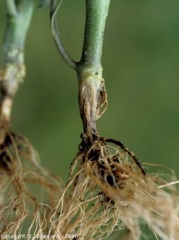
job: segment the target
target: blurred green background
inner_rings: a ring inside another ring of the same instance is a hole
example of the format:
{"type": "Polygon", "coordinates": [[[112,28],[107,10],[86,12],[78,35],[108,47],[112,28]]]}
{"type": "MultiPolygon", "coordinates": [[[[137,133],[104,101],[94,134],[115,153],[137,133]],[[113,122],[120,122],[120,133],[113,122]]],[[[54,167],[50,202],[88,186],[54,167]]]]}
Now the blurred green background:
{"type": "MultiPolygon", "coordinates": [[[[166,165],[174,169],[179,177],[179,133],[178,129],[179,119],[179,0],[152,0],[148,1],[140,0],[112,0],[105,33],[103,59],[103,65],[109,104],[108,110],[98,123],[98,128],[101,135],[105,137],[115,138],[123,141],[126,146],[133,151],[142,162],[159,163],[166,165]]],[[[42,164],[56,174],[61,175],[66,181],[70,164],[77,152],[82,126],[79,114],[77,98],[78,85],[76,74],[61,59],[57,51],[51,35],[49,24],[49,8],[41,9],[35,9],[31,26],[28,33],[26,45],[26,52],[27,76],[24,83],[20,87],[14,104],[12,126],[13,130],[28,137],[40,154],[42,164]]],[[[85,15],[85,0],[64,0],[59,13],[59,24],[62,38],[67,50],[74,59],[79,60],[82,46],[85,15]]],[[[0,1],[0,35],[3,35],[5,20],[5,1],[0,1]]],[[[0,43],[2,44],[2,37],[0,43]]]]}

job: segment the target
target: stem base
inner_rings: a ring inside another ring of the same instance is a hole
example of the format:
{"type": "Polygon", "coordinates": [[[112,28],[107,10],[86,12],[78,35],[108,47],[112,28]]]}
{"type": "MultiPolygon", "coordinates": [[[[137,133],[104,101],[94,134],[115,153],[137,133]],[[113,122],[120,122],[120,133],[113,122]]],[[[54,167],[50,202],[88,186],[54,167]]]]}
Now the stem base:
{"type": "Polygon", "coordinates": [[[106,109],[107,107],[107,96],[105,88],[105,83],[103,78],[102,77],[102,71],[101,67],[97,72],[96,69],[90,68],[84,70],[78,75],[79,81],[79,101],[80,113],[83,124],[84,133],[88,135],[89,135],[97,133],[96,126],[96,122],[102,115],[106,109]],[[101,110],[104,105],[105,105],[104,109],[102,112],[101,110]]]}

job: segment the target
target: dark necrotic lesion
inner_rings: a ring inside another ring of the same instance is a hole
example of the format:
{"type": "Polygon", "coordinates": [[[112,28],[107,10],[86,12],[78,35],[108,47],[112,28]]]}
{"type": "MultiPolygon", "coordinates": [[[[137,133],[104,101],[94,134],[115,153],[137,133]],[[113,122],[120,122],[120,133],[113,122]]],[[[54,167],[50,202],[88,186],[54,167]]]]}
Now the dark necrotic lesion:
{"type": "Polygon", "coordinates": [[[21,158],[18,158],[26,155],[30,155],[30,151],[29,144],[26,139],[22,136],[19,135],[12,132],[11,132],[7,134],[3,143],[3,144],[0,145],[0,170],[11,171],[16,165],[18,161],[16,160],[21,158]]]}
{"type": "Polygon", "coordinates": [[[12,143],[11,139],[9,135],[7,135],[4,142],[0,147],[0,168],[6,170],[8,170],[8,166],[11,161],[11,155],[9,150],[12,144],[12,143]]]}
{"type": "Polygon", "coordinates": [[[111,175],[107,175],[106,178],[107,183],[112,187],[114,187],[114,180],[112,176],[111,175]]]}

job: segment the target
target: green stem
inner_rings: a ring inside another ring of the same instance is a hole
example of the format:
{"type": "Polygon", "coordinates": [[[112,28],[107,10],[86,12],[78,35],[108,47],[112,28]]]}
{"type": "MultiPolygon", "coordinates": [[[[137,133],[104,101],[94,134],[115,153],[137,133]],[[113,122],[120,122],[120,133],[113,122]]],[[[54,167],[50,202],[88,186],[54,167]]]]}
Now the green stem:
{"type": "Polygon", "coordinates": [[[6,25],[4,37],[3,52],[3,65],[10,64],[8,63],[21,64],[24,60],[22,56],[23,54],[24,56],[24,49],[27,32],[30,22],[32,16],[34,1],[32,0],[20,0],[16,1],[16,5],[15,5],[13,0],[9,0],[11,1],[7,1],[6,25]]]}
{"type": "Polygon", "coordinates": [[[91,135],[91,133],[97,133],[96,127],[96,123],[97,119],[101,117],[107,107],[107,96],[105,88],[105,83],[102,77],[102,69],[101,62],[103,42],[104,33],[106,21],[110,0],[86,0],[86,19],[84,39],[82,55],[80,62],[78,64],[78,68],[77,72],[79,81],[79,100],[80,114],[82,119],[84,132],[87,135],[91,135]]]}
{"type": "Polygon", "coordinates": [[[108,15],[108,10],[110,2],[110,0],[86,0],[86,18],[85,31],[82,56],[80,63],[81,66],[95,67],[93,66],[100,68],[101,66],[101,62],[102,50],[104,33],[107,15],[108,15]]]}
{"type": "Polygon", "coordinates": [[[3,141],[3,136],[2,132],[4,128],[8,128],[10,123],[11,112],[12,102],[13,104],[13,99],[17,91],[19,84],[23,80],[25,76],[24,53],[25,40],[33,11],[34,0],[6,0],[6,24],[3,45],[3,54],[2,67],[0,70],[0,86],[1,90],[0,109],[0,143],[4,142],[3,141]]]}
{"type": "Polygon", "coordinates": [[[83,49],[81,59],[78,63],[71,59],[65,50],[62,44],[59,33],[56,18],[56,14],[59,7],[60,6],[56,7],[56,0],[51,0],[51,24],[52,34],[54,38],[59,52],[65,62],[72,68],[77,71],[77,75],[79,80],[79,100],[80,114],[82,119],[84,132],[86,135],[90,135],[93,133],[97,134],[96,126],[96,122],[99,117],[103,114],[106,109],[107,105],[107,97],[105,89],[104,79],[102,77],[102,71],[101,60],[102,54],[103,38],[110,0],[86,0],[86,20],[84,38],[83,49]]]}

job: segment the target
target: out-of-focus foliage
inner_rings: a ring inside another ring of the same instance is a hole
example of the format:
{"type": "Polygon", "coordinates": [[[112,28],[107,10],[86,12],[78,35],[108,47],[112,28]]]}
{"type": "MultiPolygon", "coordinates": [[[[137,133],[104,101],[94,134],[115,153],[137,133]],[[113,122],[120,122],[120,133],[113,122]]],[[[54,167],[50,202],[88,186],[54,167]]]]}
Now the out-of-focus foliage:
{"type": "MultiPolygon", "coordinates": [[[[179,8],[179,0],[173,0],[127,1],[111,1],[104,42],[103,65],[109,104],[108,110],[98,123],[98,127],[101,135],[107,137],[111,137],[122,140],[138,157],[143,162],[160,163],[175,169],[179,177],[179,133],[178,129],[179,115],[179,8]]],[[[14,130],[28,137],[40,154],[42,163],[53,172],[60,175],[66,179],[71,161],[76,154],[80,140],[79,136],[82,131],[78,108],[77,97],[78,84],[76,75],[69,67],[65,65],[58,54],[50,32],[49,13],[49,7],[40,10],[36,8],[27,38],[26,51],[27,76],[25,82],[21,85],[14,104],[12,126],[14,130]]],[[[77,1],[65,0],[59,12],[59,26],[64,44],[72,56],[76,59],[80,58],[83,36],[85,9],[85,1],[77,1]]],[[[0,1],[0,34],[2,37],[5,21],[5,1],[0,1]]]]}

